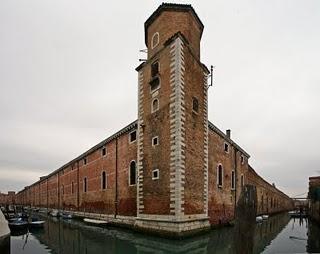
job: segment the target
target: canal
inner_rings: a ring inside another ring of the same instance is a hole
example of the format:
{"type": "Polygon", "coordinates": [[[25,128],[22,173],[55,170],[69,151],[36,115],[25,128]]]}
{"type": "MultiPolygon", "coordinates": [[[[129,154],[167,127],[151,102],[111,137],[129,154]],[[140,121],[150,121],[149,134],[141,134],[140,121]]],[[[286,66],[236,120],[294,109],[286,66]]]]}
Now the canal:
{"type": "Polygon", "coordinates": [[[213,230],[204,235],[183,240],[170,240],[144,235],[127,230],[115,228],[99,228],[87,225],[80,221],[74,220],[65,220],[54,218],[46,218],[46,223],[44,229],[27,232],[22,232],[11,236],[10,243],[10,251],[1,250],[0,253],[23,254],[38,254],[47,253],[70,254],[84,254],[91,253],[95,254],[104,253],[291,253],[320,252],[320,227],[305,219],[290,219],[287,214],[281,214],[273,216],[259,224],[243,226],[246,223],[241,223],[242,226],[229,227],[213,230]]]}

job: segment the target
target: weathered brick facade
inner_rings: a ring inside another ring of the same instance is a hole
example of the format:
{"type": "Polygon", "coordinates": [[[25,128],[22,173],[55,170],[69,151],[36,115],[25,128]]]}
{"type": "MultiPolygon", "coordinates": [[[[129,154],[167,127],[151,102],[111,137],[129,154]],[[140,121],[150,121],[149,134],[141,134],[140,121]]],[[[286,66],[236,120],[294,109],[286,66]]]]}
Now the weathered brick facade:
{"type": "Polygon", "coordinates": [[[309,213],[310,217],[319,223],[320,223],[320,176],[316,176],[318,177],[309,177],[309,191],[308,195],[309,201],[309,213]]]}
{"type": "Polygon", "coordinates": [[[145,230],[180,233],[204,229],[211,225],[227,223],[233,219],[235,208],[243,186],[249,184],[256,186],[259,204],[257,214],[278,212],[291,209],[291,199],[261,178],[248,164],[249,155],[231,139],[230,132],[225,134],[208,121],[207,82],[209,71],[200,61],[200,41],[203,29],[203,25],[191,5],[162,4],[145,23],[145,38],[148,49],[148,59],[137,68],[138,76],[138,120],[132,123],[70,162],[16,194],[18,204],[55,209],[109,215],[115,218],[132,218],[135,222],[135,226],[145,230]]]}

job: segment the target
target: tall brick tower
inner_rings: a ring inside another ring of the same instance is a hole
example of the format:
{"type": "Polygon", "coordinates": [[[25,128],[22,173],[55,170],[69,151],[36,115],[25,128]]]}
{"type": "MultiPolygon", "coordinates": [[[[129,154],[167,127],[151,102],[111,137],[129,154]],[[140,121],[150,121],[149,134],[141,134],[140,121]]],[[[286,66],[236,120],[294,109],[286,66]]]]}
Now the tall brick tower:
{"type": "Polygon", "coordinates": [[[208,176],[208,130],[207,107],[207,76],[210,72],[200,61],[200,42],[204,26],[191,5],[170,4],[164,3],[145,21],[145,41],[148,51],[148,59],[137,68],[138,74],[138,171],[137,198],[137,215],[136,226],[145,230],[151,229],[176,235],[186,234],[205,229],[209,227],[207,198],[208,190],[207,184],[208,176]]]}

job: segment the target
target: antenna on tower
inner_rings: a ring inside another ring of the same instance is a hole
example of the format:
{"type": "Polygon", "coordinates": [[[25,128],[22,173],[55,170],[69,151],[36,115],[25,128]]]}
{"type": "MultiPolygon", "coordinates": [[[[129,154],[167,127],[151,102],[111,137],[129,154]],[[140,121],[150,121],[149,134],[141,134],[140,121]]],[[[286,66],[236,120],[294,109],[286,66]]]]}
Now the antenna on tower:
{"type": "Polygon", "coordinates": [[[210,85],[209,83],[208,88],[212,86],[213,86],[213,80],[214,76],[213,71],[214,70],[216,66],[211,65],[210,68],[210,73],[208,77],[209,79],[210,77],[210,85]]]}

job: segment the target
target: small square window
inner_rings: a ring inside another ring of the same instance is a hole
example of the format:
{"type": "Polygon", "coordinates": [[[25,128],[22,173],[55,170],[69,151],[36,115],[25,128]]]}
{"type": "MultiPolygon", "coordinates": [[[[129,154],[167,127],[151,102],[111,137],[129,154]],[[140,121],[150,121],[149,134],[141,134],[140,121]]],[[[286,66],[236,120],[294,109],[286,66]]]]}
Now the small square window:
{"type": "Polygon", "coordinates": [[[156,146],[160,143],[159,142],[158,136],[156,136],[152,138],[152,146],[156,146]]]}
{"type": "Polygon", "coordinates": [[[83,164],[86,165],[87,163],[87,158],[84,158],[83,160],[83,164]]]}
{"type": "Polygon", "coordinates": [[[227,154],[229,151],[229,144],[225,143],[224,144],[224,150],[227,154]]]}
{"type": "Polygon", "coordinates": [[[241,156],[241,164],[244,164],[245,160],[244,156],[242,154],[241,156]]]}
{"type": "Polygon", "coordinates": [[[102,156],[106,156],[107,152],[105,145],[102,149],[102,156]]]}
{"type": "Polygon", "coordinates": [[[156,180],[159,179],[159,169],[156,169],[152,171],[152,180],[156,180]]]}
{"type": "Polygon", "coordinates": [[[135,142],[137,137],[136,132],[137,131],[134,131],[130,133],[129,136],[129,141],[130,143],[135,142]]]}

